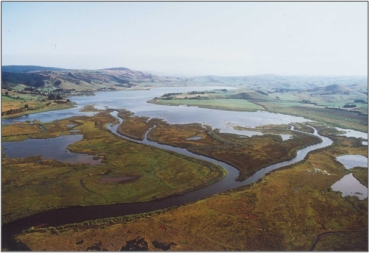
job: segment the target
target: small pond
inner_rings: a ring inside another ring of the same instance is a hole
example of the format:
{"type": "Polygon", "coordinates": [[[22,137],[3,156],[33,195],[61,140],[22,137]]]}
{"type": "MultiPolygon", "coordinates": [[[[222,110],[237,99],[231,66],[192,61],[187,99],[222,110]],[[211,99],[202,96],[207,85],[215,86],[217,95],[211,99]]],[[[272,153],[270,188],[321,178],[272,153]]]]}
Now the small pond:
{"type": "Polygon", "coordinates": [[[346,175],[340,180],[333,184],[331,187],[333,191],[338,191],[342,192],[342,197],[351,196],[355,196],[362,200],[366,199],[368,196],[368,188],[363,185],[354,177],[352,173],[347,175],[346,175]]]}
{"type": "Polygon", "coordinates": [[[199,136],[193,136],[195,137],[190,137],[186,139],[188,140],[199,140],[203,138],[199,136]]]}
{"type": "Polygon", "coordinates": [[[364,156],[360,155],[345,155],[337,157],[337,161],[338,161],[344,165],[347,170],[358,166],[361,167],[368,167],[368,158],[364,156]]]}
{"type": "Polygon", "coordinates": [[[339,131],[342,131],[346,133],[340,134],[339,135],[348,137],[361,138],[365,140],[368,140],[368,133],[366,133],[350,129],[344,129],[337,127],[335,128],[339,131]]]}
{"type": "Polygon", "coordinates": [[[82,140],[83,136],[81,135],[65,135],[54,138],[42,139],[30,139],[22,141],[16,142],[2,142],[2,147],[6,149],[2,150],[4,154],[11,158],[23,158],[31,156],[42,156],[46,159],[54,159],[58,161],[74,163],[88,163],[93,165],[100,164],[100,160],[94,160],[92,155],[75,153],[70,151],[67,149],[68,145],[76,142],[82,140]]]}

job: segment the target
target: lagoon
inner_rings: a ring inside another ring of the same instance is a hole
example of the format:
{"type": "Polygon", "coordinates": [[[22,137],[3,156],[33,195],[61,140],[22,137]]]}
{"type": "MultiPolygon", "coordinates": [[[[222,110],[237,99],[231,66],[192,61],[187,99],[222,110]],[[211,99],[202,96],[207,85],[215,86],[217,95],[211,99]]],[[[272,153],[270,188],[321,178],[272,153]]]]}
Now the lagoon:
{"type": "MultiPolygon", "coordinates": [[[[230,133],[235,133],[233,125],[254,128],[261,125],[276,124],[287,124],[297,122],[301,123],[311,121],[305,118],[263,111],[249,112],[223,111],[189,106],[185,107],[181,106],[171,106],[151,104],[146,102],[156,97],[159,97],[166,93],[184,92],[196,90],[208,90],[225,88],[229,90],[235,88],[229,87],[164,87],[148,90],[115,91],[113,92],[96,92],[96,96],[87,96],[71,97],[70,100],[76,103],[78,107],[69,109],[57,111],[52,111],[35,114],[31,114],[26,117],[9,118],[1,120],[3,124],[9,124],[14,122],[25,121],[27,120],[32,121],[36,119],[42,122],[47,122],[59,119],[67,118],[72,116],[85,115],[89,116],[94,114],[94,112],[79,112],[84,106],[94,104],[96,108],[103,110],[107,108],[118,109],[125,109],[134,112],[136,116],[143,116],[162,119],[171,124],[201,123],[212,126],[212,128],[219,128],[221,132],[230,133]]],[[[243,131],[238,131],[238,134],[243,135],[243,131]]]]}

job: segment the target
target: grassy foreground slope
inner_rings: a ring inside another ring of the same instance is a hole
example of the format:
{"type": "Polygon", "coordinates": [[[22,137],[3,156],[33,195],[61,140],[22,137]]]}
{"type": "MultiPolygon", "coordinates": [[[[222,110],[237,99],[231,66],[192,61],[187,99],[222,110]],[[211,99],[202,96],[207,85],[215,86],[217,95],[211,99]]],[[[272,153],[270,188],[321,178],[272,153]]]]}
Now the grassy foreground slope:
{"type": "MultiPolygon", "coordinates": [[[[320,251],[335,250],[353,251],[357,250],[368,251],[368,199],[360,200],[356,197],[342,197],[340,192],[332,192],[331,185],[353,170],[348,171],[335,160],[336,156],[344,154],[361,154],[367,156],[367,147],[359,145],[358,140],[335,136],[333,146],[312,153],[302,162],[266,175],[261,181],[249,186],[242,187],[157,214],[140,216],[133,220],[127,219],[111,219],[56,228],[40,229],[32,229],[18,236],[17,240],[31,249],[39,251],[68,250],[78,251],[82,250],[149,250],[208,251],[271,251],[284,250],[303,251],[316,250],[320,251]]],[[[320,132],[324,134],[324,126],[320,132]]],[[[367,174],[367,170],[362,171],[367,174]]]]}
{"type": "Polygon", "coordinates": [[[1,103],[1,107],[2,114],[10,110],[15,111],[9,115],[5,115],[2,117],[15,117],[20,116],[24,114],[30,114],[43,112],[47,111],[67,109],[75,106],[74,102],[67,102],[67,100],[62,100],[62,102],[58,102],[50,100],[45,100],[46,96],[40,96],[29,94],[20,94],[13,91],[8,91],[2,90],[1,103]],[[5,95],[5,91],[7,94],[9,95],[5,95]]]}

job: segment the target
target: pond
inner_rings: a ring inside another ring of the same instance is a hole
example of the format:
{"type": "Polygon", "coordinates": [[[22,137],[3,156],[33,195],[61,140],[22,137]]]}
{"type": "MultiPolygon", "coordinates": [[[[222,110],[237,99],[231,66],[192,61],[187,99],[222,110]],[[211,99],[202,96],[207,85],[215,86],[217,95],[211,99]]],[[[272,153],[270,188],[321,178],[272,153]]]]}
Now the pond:
{"type": "Polygon", "coordinates": [[[335,128],[339,131],[342,131],[346,133],[340,134],[339,135],[348,137],[361,138],[365,140],[368,140],[368,133],[366,133],[350,129],[345,129],[337,127],[335,128]]]}
{"type": "Polygon", "coordinates": [[[203,138],[199,136],[192,136],[194,137],[190,137],[185,140],[199,140],[203,138]]]}
{"type": "Polygon", "coordinates": [[[92,155],[84,154],[80,154],[72,152],[67,149],[68,145],[76,142],[82,140],[83,136],[81,135],[65,135],[54,138],[42,139],[28,139],[23,141],[15,142],[2,142],[2,147],[6,149],[2,150],[4,154],[11,158],[23,158],[31,156],[42,156],[47,159],[54,159],[58,161],[64,162],[77,163],[88,163],[92,165],[100,164],[100,160],[94,160],[92,155]]]}
{"type": "Polygon", "coordinates": [[[360,167],[368,167],[368,158],[364,156],[360,155],[344,155],[336,158],[337,160],[338,161],[343,164],[346,169],[348,170],[355,167],[359,166],[360,167]]]}
{"type": "Polygon", "coordinates": [[[331,187],[334,191],[338,191],[342,192],[342,197],[351,196],[355,196],[362,200],[366,199],[368,196],[368,188],[363,185],[354,177],[352,173],[347,175],[346,175],[340,180],[333,184],[331,187]]]}

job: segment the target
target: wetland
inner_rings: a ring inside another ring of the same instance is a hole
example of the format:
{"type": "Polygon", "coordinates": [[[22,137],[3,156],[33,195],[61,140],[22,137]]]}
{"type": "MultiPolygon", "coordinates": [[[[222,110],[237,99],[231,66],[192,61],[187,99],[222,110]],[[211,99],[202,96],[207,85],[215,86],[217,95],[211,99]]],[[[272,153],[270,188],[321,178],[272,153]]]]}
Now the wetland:
{"type": "MultiPolygon", "coordinates": [[[[3,249],[27,248],[34,250],[142,249],[183,250],[306,250],[334,244],[345,230],[349,237],[357,233],[361,238],[367,234],[367,196],[362,192],[351,196],[332,186],[351,175],[367,192],[367,171],[358,164],[349,171],[335,158],[347,154],[367,156],[367,146],[362,145],[363,138],[341,136],[340,130],[305,118],[263,111],[243,112],[226,111],[188,106],[168,106],[145,103],[165,90],[178,91],[182,88],[161,88],[150,91],[126,91],[97,93],[95,97],[73,97],[78,107],[62,111],[40,113],[24,117],[3,120],[3,134],[2,176],[3,230],[10,232],[3,240],[3,249]],[[23,151],[35,144],[46,150],[11,156],[11,145],[23,151]],[[92,162],[72,162],[73,158],[62,158],[64,154],[87,156],[92,162]],[[54,147],[56,157],[46,155],[54,147]],[[37,141],[29,147],[22,146],[29,141],[37,141]],[[340,211],[333,212],[334,206],[340,206],[340,211]],[[13,129],[24,129],[16,134],[13,129]],[[45,143],[55,143],[51,147],[45,143]]],[[[360,243],[361,250],[367,246],[360,243]]]]}

